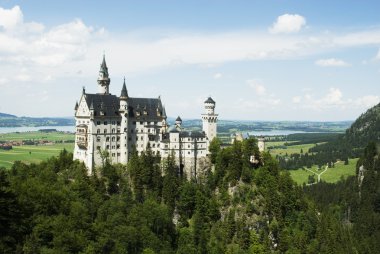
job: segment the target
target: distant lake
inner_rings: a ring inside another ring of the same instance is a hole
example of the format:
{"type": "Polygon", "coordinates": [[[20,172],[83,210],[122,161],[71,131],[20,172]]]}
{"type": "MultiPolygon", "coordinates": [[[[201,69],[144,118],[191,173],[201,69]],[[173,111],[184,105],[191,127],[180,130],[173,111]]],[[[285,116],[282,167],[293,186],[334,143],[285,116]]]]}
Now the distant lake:
{"type": "Polygon", "coordinates": [[[0,127],[0,133],[5,133],[24,132],[30,132],[37,131],[41,129],[56,129],[57,131],[74,132],[75,130],[75,126],[39,126],[37,127],[0,127]]]}
{"type": "Polygon", "coordinates": [[[300,133],[312,133],[310,132],[303,131],[291,130],[272,130],[270,131],[252,131],[246,132],[250,134],[248,135],[261,136],[269,136],[282,135],[286,135],[300,133]]]}

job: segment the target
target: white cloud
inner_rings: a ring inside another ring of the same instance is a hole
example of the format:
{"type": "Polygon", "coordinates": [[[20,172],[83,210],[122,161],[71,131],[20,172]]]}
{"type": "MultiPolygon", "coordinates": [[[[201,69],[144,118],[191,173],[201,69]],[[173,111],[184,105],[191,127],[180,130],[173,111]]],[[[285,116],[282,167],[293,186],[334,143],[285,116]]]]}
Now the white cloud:
{"type": "Polygon", "coordinates": [[[380,101],[380,97],[378,96],[371,95],[367,95],[367,96],[360,97],[355,100],[355,104],[360,107],[365,108],[369,108],[379,103],[380,101]]]}
{"type": "Polygon", "coordinates": [[[215,78],[213,79],[218,79],[222,77],[222,74],[220,73],[215,73],[213,77],[215,78]]]}
{"type": "Polygon", "coordinates": [[[266,94],[266,89],[262,83],[261,85],[261,82],[257,80],[251,79],[253,80],[247,80],[247,82],[251,88],[252,87],[255,91],[255,92],[258,96],[262,96],[266,94]]]}
{"type": "Polygon", "coordinates": [[[23,22],[23,15],[19,6],[15,6],[11,9],[4,9],[0,7],[0,27],[2,27],[6,30],[12,29],[23,22]]]}
{"type": "Polygon", "coordinates": [[[303,16],[296,14],[285,14],[280,16],[279,16],[270,29],[268,30],[272,33],[294,33],[299,32],[302,28],[302,27],[306,25],[306,20],[303,16]]]}
{"type": "Polygon", "coordinates": [[[356,109],[365,110],[375,105],[380,102],[380,97],[376,95],[365,95],[354,99],[350,98],[345,98],[342,91],[338,88],[330,87],[326,94],[319,98],[317,98],[313,95],[307,94],[300,96],[293,97],[292,102],[299,105],[303,108],[311,109],[317,111],[321,111],[333,109],[334,110],[349,110],[356,109]]]}
{"type": "Polygon", "coordinates": [[[379,49],[375,58],[376,60],[380,60],[380,49],[379,49]]]}
{"type": "Polygon", "coordinates": [[[296,96],[292,98],[292,102],[295,104],[299,104],[301,101],[301,97],[300,96],[296,96]]]}
{"type": "Polygon", "coordinates": [[[345,67],[350,66],[350,64],[342,60],[333,58],[328,58],[330,59],[321,59],[316,61],[315,64],[319,66],[326,67],[345,67]]]}

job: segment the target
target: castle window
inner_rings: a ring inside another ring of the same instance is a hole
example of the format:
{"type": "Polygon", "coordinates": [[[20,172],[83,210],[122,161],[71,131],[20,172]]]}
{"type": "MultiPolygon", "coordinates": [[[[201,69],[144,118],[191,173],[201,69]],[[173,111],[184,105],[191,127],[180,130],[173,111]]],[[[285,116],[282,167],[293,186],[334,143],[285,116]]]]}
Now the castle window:
{"type": "Polygon", "coordinates": [[[115,137],[112,137],[112,141],[115,141],[115,137]]]}
{"type": "Polygon", "coordinates": [[[143,140],[143,136],[141,136],[141,140],[143,140]]]}
{"type": "Polygon", "coordinates": [[[115,133],[115,129],[113,127],[112,132],[113,133],[115,133]]]}
{"type": "Polygon", "coordinates": [[[118,146],[115,148],[119,149],[120,147],[120,145],[116,145],[118,146]]]}
{"type": "Polygon", "coordinates": [[[112,125],[115,125],[115,121],[112,121],[112,125]]]}
{"type": "Polygon", "coordinates": [[[100,129],[97,129],[97,134],[100,134],[100,129]]]}
{"type": "Polygon", "coordinates": [[[143,123],[144,122],[140,121],[140,124],[143,125],[143,123]]]}
{"type": "Polygon", "coordinates": [[[120,126],[120,121],[117,121],[117,125],[120,126]]]}
{"type": "Polygon", "coordinates": [[[106,147],[107,151],[109,149],[109,145],[107,145],[106,147]]]}
{"type": "Polygon", "coordinates": [[[112,149],[115,149],[115,146],[112,146],[112,149]]]}
{"type": "Polygon", "coordinates": [[[117,137],[117,141],[120,141],[120,137],[117,137]]]}
{"type": "Polygon", "coordinates": [[[100,142],[101,138],[99,135],[97,138],[97,142],[100,142]]]}
{"type": "Polygon", "coordinates": [[[153,144],[153,148],[155,148],[155,146],[157,145],[153,144]]]}
{"type": "Polygon", "coordinates": [[[100,150],[100,146],[97,146],[97,150],[100,150]]]}
{"type": "Polygon", "coordinates": [[[112,153],[112,157],[115,157],[115,153],[112,153]]]}
{"type": "Polygon", "coordinates": [[[108,124],[107,121],[104,121],[104,125],[107,125],[108,124]]]}
{"type": "Polygon", "coordinates": [[[106,141],[108,142],[109,141],[109,137],[106,137],[106,141]]]}
{"type": "Polygon", "coordinates": [[[108,133],[107,132],[106,128],[105,130],[104,128],[104,134],[108,133]]]}
{"type": "Polygon", "coordinates": [[[120,153],[117,153],[117,156],[120,156],[120,153]]]}

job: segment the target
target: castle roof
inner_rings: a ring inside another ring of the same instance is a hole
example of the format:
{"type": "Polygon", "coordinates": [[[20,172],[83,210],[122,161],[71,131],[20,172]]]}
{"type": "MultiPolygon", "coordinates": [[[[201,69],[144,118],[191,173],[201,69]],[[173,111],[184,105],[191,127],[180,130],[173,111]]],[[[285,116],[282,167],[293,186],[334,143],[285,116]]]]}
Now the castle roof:
{"type": "Polygon", "coordinates": [[[210,103],[215,104],[215,102],[211,97],[207,97],[209,98],[203,103],[210,103]]]}
{"type": "Polygon", "coordinates": [[[160,99],[158,98],[130,98],[132,97],[128,98],[128,102],[129,116],[144,121],[144,120],[153,121],[161,121],[163,117],[163,112],[164,110],[160,99]],[[157,109],[160,113],[160,117],[158,114],[157,109]]]}
{"type": "Polygon", "coordinates": [[[177,121],[182,122],[182,118],[181,120],[180,116],[178,116],[175,121],[177,121]]]}
{"type": "Polygon", "coordinates": [[[185,137],[198,138],[202,138],[206,137],[206,136],[205,132],[201,131],[184,131],[180,132],[180,137],[185,137]]]}
{"type": "Polygon", "coordinates": [[[128,96],[127,90],[125,82],[125,77],[124,80],[123,87],[122,88],[120,97],[123,98],[127,98],[128,96]]]}
{"type": "Polygon", "coordinates": [[[94,110],[94,115],[96,116],[100,115],[100,111],[103,111],[104,115],[112,117],[113,116],[119,116],[119,111],[118,113],[120,101],[118,97],[114,95],[106,94],[85,94],[85,96],[86,102],[89,108],[93,108],[94,110]]]}
{"type": "Polygon", "coordinates": [[[105,57],[105,55],[103,55],[103,59],[100,67],[100,72],[104,73],[105,76],[108,76],[108,68],[106,64],[105,57]]]}

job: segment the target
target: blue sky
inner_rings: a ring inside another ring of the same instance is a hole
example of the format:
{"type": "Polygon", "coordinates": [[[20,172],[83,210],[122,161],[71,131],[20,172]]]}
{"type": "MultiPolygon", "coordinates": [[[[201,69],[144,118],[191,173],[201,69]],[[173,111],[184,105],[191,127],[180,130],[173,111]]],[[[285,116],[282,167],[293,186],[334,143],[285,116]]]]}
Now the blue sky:
{"type": "Polygon", "coordinates": [[[75,102],[80,97],[82,86],[89,92],[97,92],[96,79],[104,50],[111,77],[111,93],[119,95],[125,75],[129,95],[137,97],[161,97],[170,116],[180,115],[184,118],[198,118],[202,111],[202,103],[206,97],[211,95],[217,103],[217,111],[222,119],[267,120],[298,120],[329,121],[354,119],[367,109],[380,101],[380,30],[379,1],[172,1],[0,1],[0,112],[31,116],[72,116],[75,102]]]}

